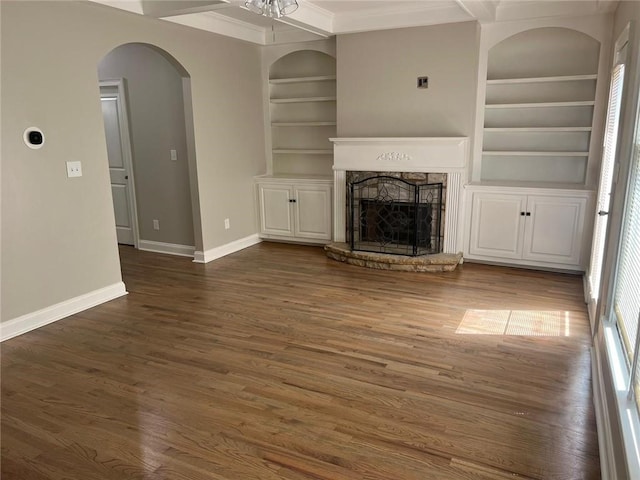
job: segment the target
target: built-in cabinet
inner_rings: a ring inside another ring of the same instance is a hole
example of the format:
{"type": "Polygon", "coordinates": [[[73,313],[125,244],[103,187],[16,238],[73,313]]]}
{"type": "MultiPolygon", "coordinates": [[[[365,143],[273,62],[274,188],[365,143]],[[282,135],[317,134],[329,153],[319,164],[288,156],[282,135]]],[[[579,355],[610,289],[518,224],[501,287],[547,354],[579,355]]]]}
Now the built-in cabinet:
{"type": "Polygon", "coordinates": [[[287,178],[280,178],[276,180],[265,178],[257,181],[257,193],[260,222],[260,234],[262,238],[267,239],[293,241],[301,241],[305,243],[328,243],[332,237],[332,182],[327,180],[287,178]]]}
{"type": "Polygon", "coordinates": [[[522,265],[577,270],[582,270],[585,225],[587,221],[586,215],[592,194],[588,192],[549,190],[542,192],[536,189],[504,189],[484,188],[478,187],[470,192],[471,201],[470,220],[470,239],[468,249],[470,256],[476,259],[492,261],[505,261],[522,265]]]}
{"type": "Polygon", "coordinates": [[[266,128],[269,147],[267,154],[267,174],[256,178],[256,195],[258,207],[260,235],[262,239],[306,243],[326,244],[332,240],[333,145],[328,139],[336,136],[336,58],[328,53],[335,46],[331,43],[323,42],[315,45],[318,49],[295,50],[295,47],[274,47],[270,54],[274,60],[267,68],[268,116],[266,128]],[[293,51],[282,51],[281,48],[293,48],[293,51]]]}
{"type": "Polygon", "coordinates": [[[465,259],[582,271],[588,262],[593,210],[593,198],[599,168],[601,116],[597,109],[605,90],[598,82],[604,57],[601,49],[608,48],[596,34],[607,30],[585,20],[584,25],[573,22],[572,27],[543,26],[514,33],[511,27],[494,25],[483,28],[486,68],[480,81],[484,90],[476,136],[478,141],[472,164],[471,182],[466,191],[467,240],[465,246],[465,259]],[[502,36],[503,30],[512,34],[502,36]]]}

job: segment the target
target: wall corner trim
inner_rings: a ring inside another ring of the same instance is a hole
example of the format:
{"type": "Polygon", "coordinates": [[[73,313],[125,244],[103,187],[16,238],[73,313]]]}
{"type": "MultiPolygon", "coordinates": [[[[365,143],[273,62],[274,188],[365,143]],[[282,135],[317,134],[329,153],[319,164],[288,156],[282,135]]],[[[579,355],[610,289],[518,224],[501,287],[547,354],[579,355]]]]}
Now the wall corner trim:
{"type": "Polygon", "coordinates": [[[4,322],[0,323],[0,341],[4,341],[23,334],[38,328],[106,302],[127,294],[124,282],[118,282],[113,284],[41,309],[4,322]]]}
{"type": "Polygon", "coordinates": [[[204,251],[195,251],[193,261],[196,263],[207,263],[214,260],[249,247],[259,243],[262,241],[258,234],[253,234],[221,246],[204,251]]]}

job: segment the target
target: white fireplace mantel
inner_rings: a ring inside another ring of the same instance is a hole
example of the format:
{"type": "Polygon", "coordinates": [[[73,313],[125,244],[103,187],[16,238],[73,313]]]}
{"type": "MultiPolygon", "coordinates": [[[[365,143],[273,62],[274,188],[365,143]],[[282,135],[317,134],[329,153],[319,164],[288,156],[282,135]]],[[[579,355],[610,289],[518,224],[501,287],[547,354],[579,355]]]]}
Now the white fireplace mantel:
{"type": "Polygon", "coordinates": [[[397,171],[412,172],[445,173],[464,170],[467,166],[469,154],[469,139],[465,137],[424,137],[368,138],[333,138],[329,139],[334,143],[334,170],[355,171],[397,171]]]}
{"type": "Polygon", "coordinates": [[[357,138],[330,138],[334,145],[334,242],[344,242],[346,237],[346,171],[448,173],[446,199],[444,243],[443,249],[444,253],[456,253],[462,250],[462,231],[461,218],[463,182],[468,178],[469,146],[469,139],[465,137],[361,137],[357,138]]]}

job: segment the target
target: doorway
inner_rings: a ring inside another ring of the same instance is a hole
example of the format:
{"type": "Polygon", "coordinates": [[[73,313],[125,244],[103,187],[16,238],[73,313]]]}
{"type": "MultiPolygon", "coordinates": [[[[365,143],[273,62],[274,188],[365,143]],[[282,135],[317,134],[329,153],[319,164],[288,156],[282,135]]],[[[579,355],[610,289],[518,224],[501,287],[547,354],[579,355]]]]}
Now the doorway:
{"type": "Polygon", "coordinates": [[[119,244],[131,245],[137,248],[139,243],[134,175],[132,164],[132,152],[129,134],[128,110],[123,79],[113,81],[100,81],[100,95],[107,148],[111,187],[116,226],[117,240],[119,244]]]}
{"type": "Polygon", "coordinates": [[[194,140],[190,76],[181,64],[167,52],[150,44],[128,43],[117,47],[106,54],[98,64],[101,104],[104,122],[118,242],[143,250],[192,257],[196,248],[201,249],[201,225],[194,140]]]}

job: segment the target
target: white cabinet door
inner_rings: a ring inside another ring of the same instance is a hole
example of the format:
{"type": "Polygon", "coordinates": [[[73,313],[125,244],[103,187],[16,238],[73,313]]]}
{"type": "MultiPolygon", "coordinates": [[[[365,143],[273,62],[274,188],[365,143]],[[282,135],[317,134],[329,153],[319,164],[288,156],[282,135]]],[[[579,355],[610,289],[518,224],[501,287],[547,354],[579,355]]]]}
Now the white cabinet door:
{"type": "Polygon", "coordinates": [[[522,236],[524,232],[524,215],[527,197],[523,195],[483,193],[474,193],[473,197],[470,242],[470,254],[507,259],[522,259],[522,236]]]}
{"type": "Polygon", "coordinates": [[[294,199],[295,237],[308,238],[323,240],[331,240],[331,234],[332,190],[330,186],[326,185],[298,185],[294,187],[294,199]]]}
{"type": "Polygon", "coordinates": [[[259,184],[258,187],[260,214],[260,225],[261,233],[282,236],[294,236],[294,231],[291,204],[293,189],[288,185],[266,184],[259,184]]]}
{"type": "Polygon", "coordinates": [[[527,211],[530,215],[526,217],[523,253],[523,259],[546,262],[578,265],[580,261],[580,253],[582,241],[584,216],[586,208],[586,199],[578,197],[533,195],[528,197],[527,211]]]}

